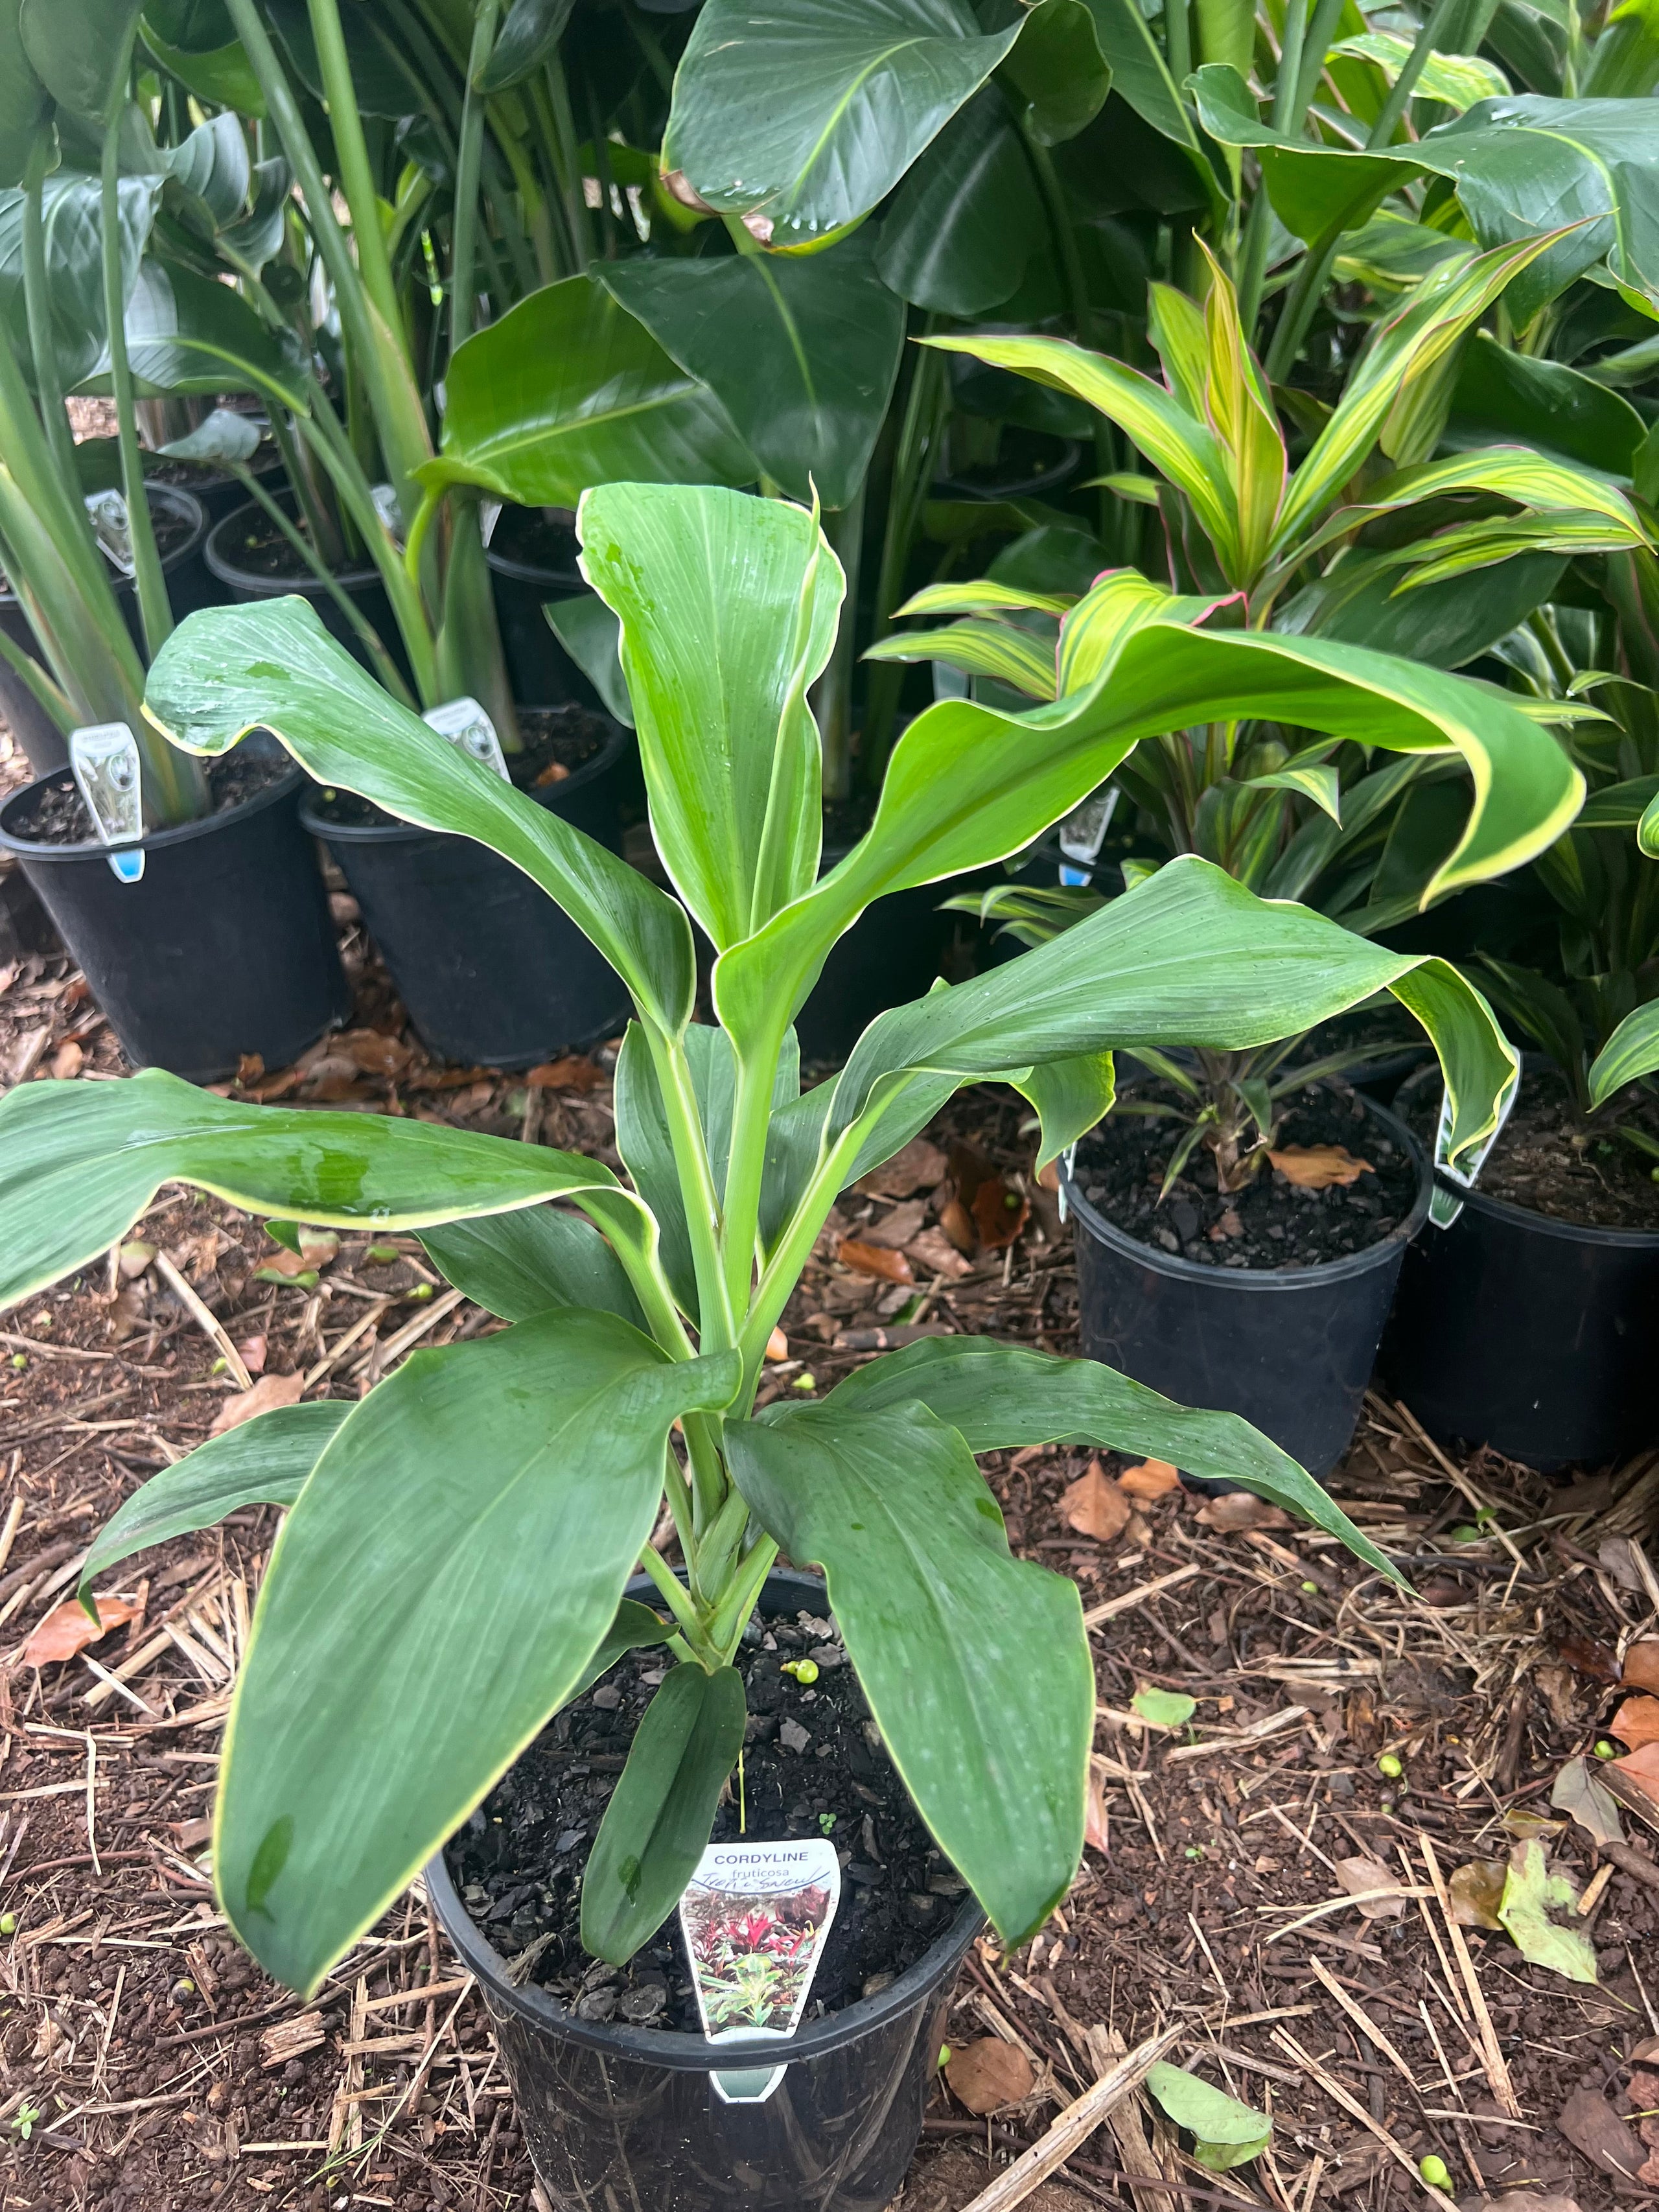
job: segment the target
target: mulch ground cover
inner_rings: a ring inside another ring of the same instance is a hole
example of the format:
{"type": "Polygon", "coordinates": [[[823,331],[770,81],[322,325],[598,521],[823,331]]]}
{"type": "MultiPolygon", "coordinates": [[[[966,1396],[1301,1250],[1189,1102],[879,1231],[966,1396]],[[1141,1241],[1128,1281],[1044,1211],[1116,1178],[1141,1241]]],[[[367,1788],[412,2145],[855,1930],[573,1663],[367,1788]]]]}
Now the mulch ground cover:
{"type": "MultiPolygon", "coordinates": [[[[1627,1807],[1602,1844],[1550,1806],[1561,1770],[1607,1738],[1626,1651],[1659,1635],[1659,1456],[1549,1479],[1490,1455],[1449,1460],[1397,1406],[1373,1399],[1332,1490],[1413,1573],[1412,1597],[1254,1501],[1194,1498],[1156,1464],[1049,1448],[987,1458],[1015,1548],[1079,1582],[1097,1660],[1099,1710],[1089,1844],[1076,1886],[1043,1932],[1012,1955],[985,1938],[968,1958],[948,2029],[951,2053],[902,2202],[907,2212],[957,2212],[1126,2046],[1172,2027],[1170,2057],[1273,2117],[1269,2154],[1231,2174],[1200,2166],[1143,2095],[1123,2106],[1028,2203],[1037,2209],[1258,2204],[1297,2212],[1425,2201],[1415,2161],[1437,2154],[1463,2207],[1522,2199],[1534,2212],[1652,2202],[1658,2182],[1659,1864],[1652,1824],[1627,1807]],[[1570,1887],[1545,1918],[1593,1982],[1532,1963],[1490,1910],[1507,1862],[1531,1849],[1570,1887]],[[1146,1717],[1150,1692],[1191,1700],[1184,1722],[1146,1717]]],[[[215,1910],[204,1856],[228,1692],[277,1518],[260,1510],[142,1555],[104,1578],[120,1618],[85,1652],[35,1668],[22,1649],[71,1588],[88,1538],[138,1482],[200,1440],[238,1403],[359,1395],[410,1351],[499,1326],[445,1289],[411,1238],[353,1238],[295,1256],[220,1204],[165,1191],[119,1255],[0,1317],[0,2197],[10,2208],[454,2207],[543,2211],[480,2000],[411,1893],[302,2005],[245,1960],[215,1910]]],[[[1057,1352],[1075,1349],[1075,1274],[1055,1196],[1032,1176],[1034,1134],[1012,1092],[965,1091],[921,1140],[840,1203],[792,1307],[763,1392],[822,1395],[859,1362],[926,1332],[982,1332],[1057,1352]]],[[[245,1066],[237,1095],[415,1115],[592,1152],[616,1166],[607,1049],[516,1076],[432,1063],[337,896],[357,1000],[352,1025],[286,1071],[245,1066]]],[[[23,953],[0,971],[0,1082],[120,1073],[117,1047],[64,956],[23,953]]]]}

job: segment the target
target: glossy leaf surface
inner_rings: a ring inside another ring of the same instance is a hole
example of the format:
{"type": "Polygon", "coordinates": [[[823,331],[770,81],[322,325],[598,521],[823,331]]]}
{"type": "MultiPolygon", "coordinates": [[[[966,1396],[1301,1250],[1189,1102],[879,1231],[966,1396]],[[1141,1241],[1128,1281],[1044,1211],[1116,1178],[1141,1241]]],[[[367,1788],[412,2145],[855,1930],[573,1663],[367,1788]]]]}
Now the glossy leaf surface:
{"type": "Polygon", "coordinates": [[[486,1310],[512,1322],[561,1307],[580,1307],[612,1313],[644,1330],[644,1318],[622,1264],[596,1228],[579,1216],[547,1205],[464,1219],[426,1229],[420,1241],[445,1278],[486,1310]]]}
{"type": "Polygon", "coordinates": [[[890,1755],[929,1827],[1011,1946],[1025,1939],[1068,1887],[1082,1850],[1085,1783],[1093,1725],[1094,1683],[1076,1584],[1010,1554],[1000,1513],[960,1433],[914,1402],[868,1417],[837,1413],[833,1400],[782,1423],[733,1425],[726,1432],[733,1476],[754,1511],[792,1559],[823,1566],[830,1604],[890,1755]]]}
{"type": "Polygon", "coordinates": [[[966,319],[983,313],[1011,297],[1042,237],[1043,210],[1030,166],[1003,100],[993,88],[976,94],[926,150],[905,179],[883,220],[875,265],[885,283],[902,299],[939,314],[966,319]]]}
{"type": "Polygon", "coordinates": [[[658,1512],[669,1425],[693,1407],[718,1407],[738,1387],[735,1355],[672,1363],[637,1332],[609,1316],[562,1310],[468,1344],[417,1352],[356,1409],[319,1462],[274,1547],[227,1729],[214,1843],[215,1876],[225,1913],[247,1948],[287,1985],[308,1992],[480,1799],[580,1680],[613,1622],[623,1589],[658,1512]]]}

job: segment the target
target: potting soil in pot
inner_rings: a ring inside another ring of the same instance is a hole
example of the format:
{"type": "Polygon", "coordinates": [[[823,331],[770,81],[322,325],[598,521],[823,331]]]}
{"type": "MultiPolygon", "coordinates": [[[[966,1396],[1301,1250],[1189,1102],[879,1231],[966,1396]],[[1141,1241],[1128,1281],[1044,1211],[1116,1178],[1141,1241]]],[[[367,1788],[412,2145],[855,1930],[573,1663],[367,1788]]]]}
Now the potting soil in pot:
{"type": "MultiPolygon", "coordinates": [[[[1579,1115],[1565,1079],[1553,1066],[1526,1070],[1514,1109],[1479,1173],[1477,1187],[1482,1194],[1559,1221],[1590,1226],[1659,1231],[1659,1185],[1654,1180],[1655,1158],[1617,1136],[1616,1124],[1626,1123],[1659,1144],[1659,1100],[1632,1085],[1588,1123],[1579,1115]]],[[[1396,1111],[1431,1152],[1441,1105],[1442,1087],[1436,1071],[1425,1071],[1425,1078],[1410,1082],[1396,1097],[1396,1111]]]]}
{"type": "MultiPolygon", "coordinates": [[[[212,815],[222,813],[251,799],[291,773],[293,763],[284,752],[240,747],[225,756],[205,763],[212,815]]],[[[96,842],[96,832],[80,792],[66,770],[46,784],[27,818],[15,823],[15,833],[49,847],[96,842]]]]}
{"type": "MultiPolygon", "coordinates": [[[[1078,1145],[1074,1177],[1083,1196],[1120,1231],[1143,1243],[1200,1264],[1261,1270],[1304,1268],[1349,1256],[1385,1238],[1410,1212],[1418,1193],[1418,1169],[1403,1147],[1389,1139],[1351,1092],[1320,1085],[1284,1103],[1273,1149],[1338,1147],[1368,1165],[1352,1183],[1301,1188],[1265,1162],[1242,1192],[1218,1192],[1213,1158],[1200,1144],[1165,1199],[1158,1200],[1169,1159],[1185,1131],[1184,1121],[1115,1112],[1078,1145]]],[[[1151,1080],[1133,1087],[1134,1101],[1173,1106],[1183,1103],[1172,1085],[1151,1080]]]]}
{"type": "MultiPolygon", "coordinates": [[[[749,1711],[743,1766],[743,1827],[735,1770],[713,1826],[713,1842],[829,1837],[842,1863],[842,1895],[804,2015],[811,2020],[873,1994],[915,1962],[949,1923],[967,1888],[931,1838],[884,1750],[854,1673],[828,1619],[805,1613],[765,1620],[761,1643],[739,1650],[749,1711]],[[817,1678],[805,1686],[781,1671],[784,1662],[811,1659],[817,1678]]],[[[580,1943],[580,1881],[590,1848],[637,1726],[671,1660],[657,1647],[627,1655],[599,1684],[556,1717],[446,1849],[448,1866],[468,1912],[483,1935],[508,1961],[530,1954],[527,1978],[586,2019],[701,2033],[691,1972],[677,1915],[620,1971],[592,1959],[580,1943]]]]}
{"type": "MultiPolygon", "coordinates": [[[[506,756],[514,787],[529,793],[544,793],[556,787],[604,749],[613,726],[605,717],[577,704],[545,708],[520,709],[520,717],[523,750],[506,756]]],[[[318,811],[326,820],[349,828],[388,823],[396,818],[356,793],[341,790],[326,793],[318,811]]]]}

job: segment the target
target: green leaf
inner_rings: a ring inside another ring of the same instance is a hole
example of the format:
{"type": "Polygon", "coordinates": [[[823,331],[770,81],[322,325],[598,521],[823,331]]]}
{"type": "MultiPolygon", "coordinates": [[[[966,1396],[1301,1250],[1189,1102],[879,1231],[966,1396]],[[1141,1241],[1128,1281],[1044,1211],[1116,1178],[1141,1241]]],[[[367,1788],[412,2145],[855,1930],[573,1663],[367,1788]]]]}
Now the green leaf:
{"type": "MultiPolygon", "coordinates": [[[[46,179],[42,190],[42,228],[54,356],[64,389],[71,389],[94,369],[105,349],[106,324],[101,254],[102,230],[100,179],[61,170],[46,179]]],[[[23,276],[24,193],[0,191],[0,313],[20,362],[31,362],[23,276]]],[[[120,276],[124,300],[131,297],[166,179],[158,173],[118,179],[120,276]]]]}
{"type": "Polygon", "coordinates": [[[720,1793],[742,1747],[746,1716],[742,1678],[729,1666],[710,1674],[694,1663],[674,1667],[656,1692],[635,1734],[624,1768],[608,1803],[584,1872],[581,1890],[581,1942],[586,1951],[619,1966],[659,1929],[689,1883],[708,1840],[720,1793]]]}
{"type": "Polygon", "coordinates": [[[177,1182],[209,1190],[249,1213],[275,1213],[324,1227],[394,1230],[517,1209],[562,1194],[621,1194],[615,1177],[598,1161],[412,1119],[240,1104],[198,1090],[157,1069],[100,1085],[40,1082],[16,1087],[0,1102],[0,1207],[9,1227],[0,1259],[0,1304],[9,1304],[95,1259],[124,1235],[164,1183],[177,1182]]]}
{"type": "Polygon", "coordinates": [[[918,1404],[890,1407],[874,1418],[837,1413],[832,1401],[775,1425],[733,1424],[726,1432],[733,1478],[764,1526],[793,1559],[823,1565],[830,1603],[885,1743],[911,1796],[949,1859],[968,1881],[1009,1947],[1024,1941],[1067,1890],[1082,1850],[1085,1781],[1093,1726],[1094,1681],[1075,1584],[1010,1555],[1000,1513],[961,1436],[918,1404]]]}
{"type": "Polygon", "coordinates": [[[255,726],[269,727],[319,783],[355,790],[403,820],[476,839],[518,866],[559,903],[622,975],[640,1006],[671,1032],[681,1027],[690,1013],[694,978],[691,935],[684,910],[607,848],[466,757],[392,698],[325,630],[312,605],[296,596],[193,613],[175,629],[150,667],[145,711],[164,734],[187,750],[211,756],[227,750],[255,726]]]}
{"type": "Polygon", "coordinates": [[[166,458],[204,462],[222,467],[251,460],[262,441],[259,426],[246,414],[220,406],[184,437],[168,441],[157,450],[166,458]]]}
{"type": "MultiPolygon", "coordinates": [[[[1431,51],[1416,80],[1413,95],[1463,111],[1483,99],[1507,97],[1511,88],[1500,69],[1468,53],[1431,51]]],[[[1395,32],[1370,32],[1343,39],[1328,50],[1331,55],[1370,61],[1377,64],[1389,85],[1394,84],[1413,50],[1413,41],[1395,32]]]]}
{"type": "Polygon", "coordinates": [[[1161,51],[1139,0],[1089,0],[1100,49],[1112,72],[1114,90],[1154,131],[1182,149],[1194,183],[1218,217],[1227,205],[1216,170],[1194,127],[1191,112],[1170,76],[1161,51]]]}
{"type": "Polygon", "coordinates": [[[445,1278],[474,1303],[508,1322],[520,1322],[558,1308],[580,1307],[612,1313],[642,1330],[647,1327],[625,1270],[599,1231],[590,1222],[551,1206],[542,1206],[448,1223],[423,1231],[420,1242],[445,1278]]]}
{"type": "Polygon", "coordinates": [[[22,41],[20,11],[15,4],[0,8],[0,185],[20,184],[39,127],[50,115],[52,100],[28,60],[22,41]]]}
{"type": "Polygon", "coordinates": [[[1099,112],[1111,88],[1111,71],[1103,56],[1091,9],[1083,0],[1041,0],[1029,10],[1018,40],[1001,69],[1001,79],[1020,104],[1020,123],[1039,145],[1054,146],[1077,136],[1099,112]]]}
{"type": "Polygon", "coordinates": [[[264,120],[267,112],[264,93],[244,47],[236,40],[202,52],[169,45],[148,20],[152,9],[141,26],[142,44],[152,58],[204,103],[222,106],[253,120],[264,120]]]}
{"type": "Polygon", "coordinates": [[[927,631],[899,633],[880,640],[866,652],[864,659],[876,661],[937,662],[969,673],[994,678],[1030,697],[1049,701],[1055,695],[1054,651],[1030,633],[1006,623],[969,618],[927,631]]]}
{"type": "Polygon", "coordinates": [[[126,53],[127,33],[140,10],[141,0],[21,0],[21,37],[29,64],[58,104],[74,116],[101,124],[119,90],[115,75],[126,53]]]}
{"type": "Polygon", "coordinates": [[[1598,1109],[1626,1085],[1659,1068],[1659,1000],[1640,1006],[1623,1019],[1588,1072],[1591,1109],[1598,1109]]]}
{"type": "Polygon", "coordinates": [[[981,33],[966,0],[794,0],[788,9],[757,15],[747,0],[706,0],[677,70],[663,152],[664,168],[680,172],[700,198],[722,214],[748,217],[754,234],[773,246],[813,246],[865,216],[884,197],[1008,53],[1022,29],[1022,18],[991,34],[981,33]]]}
{"type": "Polygon", "coordinates": [[[1062,617],[1074,603],[1073,599],[1030,590],[990,579],[981,580],[932,585],[917,592],[896,611],[896,617],[936,613],[969,613],[1022,610],[1047,612],[1062,617]]]}
{"type": "Polygon", "coordinates": [[[1338,768],[1328,763],[1313,763],[1300,766],[1288,763],[1279,769],[1254,775],[1241,780],[1251,788],[1285,789],[1310,799],[1334,822],[1340,823],[1340,780],[1338,768]]]}
{"type": "MultiPolygon", "coordinates": [[[[305,379],[295,360],[242,298],[228,286],[179,266],[146,258],[128,304],[125,325],[133,377],[140,396],[213,395],[234,389],[276,396],[299,413],[307,410],[305,379]]],[[[108,392],[109,378],[106,352],[96,373],[80,380],[80,389],[94,394],[108,392]]]]}
{"type": "Polygon", "coordinates": [[[151,1478],[125,1501],[92,1543],[81,1572],[77,1594],[85,1604],[93,1582],[117,1562],[173,1537],[213,1526],[233,1511],[249,1504],[292,1505],[325,1448],[356,1406],[352,1401],[322,1401],[273,1408],[207,1442],[151,1478]]]}
{"type": "MultiPolygon", "coordinates": [[[[696,1320],[698,1311],[697,1287],[683,1193],[657,1073],[645,1032],[638,1023],[629,1023],[616,1066],[613,1097],[617,1148],[634,1184],[659,1223],[659,1261],[681,1310],[696,1320]]],[[[730,1046],[722,1031],[708,1031],[725,1044],[729,1063],[730,1046]]]]}
{"type": "Polygon", "coordinates": [[[614,481],[746,483],[757,470],[717,398],[683,369],[596,279],[578,275],[532,293],[458,349],[447,370],[442,450],[416,472],[428,489],[468,483],[521,504],[574,506],[588,486],[614,481]]]}
{"type": "Polygon", "coordinates": [[[635,714],[619,658],[621,631],[619,619],[596,594],[589,592],[544,603],[542,612],[562,647],[595,689],[606,711],[626,727],[635,728],[635,714]]]}
{"type": "Polygon", "coordinates": [[[1130,1700],[1130,1709],[1141,1718],[1157,1726],[1175,1729],[1184,1726],[1196,1711],[1196,1702],[1189,1695],[1146,1686],[1137,1691],[1130,1700]]]}
{"type": "Polygon", "coordinates": [[[677,1632],[674,1622],[660,1619],[650,1607],[626,1597],[620,1601],[611,1626],[579,1679],[565,1698],[566,1705],[573,1703],[629,1651],[668,1641],[677,1632]]]}
{"type": "Polygon", "coordinates": [[[1469,448],[1517,441],[1615,477],[1629,477],[1647,426],[1631,403],[1593,378],[1561,363],[1507,348],[1485,331],[1471,335],[1461,357],[1447,434],[1451,444],[1469,448]]]}
{"type": "Polygon", "coordinates": [[[499,28],[489,58],[477,81],[477,90],[489,96],[520,83],[553,56],[573,11],[574,0],[511,0],[499,28]]]}
{"type": "MultiPolygon", "coordinates": [[[[996,1343],[987,1337],[927,1340],[872,1361],[844,1379],[824,1403],[864,1416],[915,1402],[924,1404],[942,1421],[959,1431],[975,1453],[1052,1443],[1113,1449],[1163,1460],[1200,1477],[1229,1480],[1339,1536],[1354,1554],[1397,1583],[1403,1579],[1390,1562],[1297,1463],[1238,1414],[1182,1407],[1095,1360],[1061,1358],[996,1343]]],[[[767,1418],[797,1418],[801,1408],[779,1405],[767,1418]]]]}
{"type": "Polygon", "coordinates": [[[1599,1980],[1594,1946],[1582,1924],[1574,1926],[1552,1917],[1552,1913],[1577,1915],[1578,1894],[1571,1881],[1552,1869],[1542,1843],[1534,1837],[1514,1845],[1498,1916],[1528,1961],[1576,1982],[1595,1984],[1599,1980]]]}
{"type": "Polygon", "coordinates": [[[1189,2073],[1162,2061],[1153,2063],[1146,2075],[1146,2087],[1164,2114],[1194,2136],[1197,2161],[1213,2171],[1223,2172],[1259,2156],[1272,2137],[1273,2124],[1267,2117],[1189,2073]]]}
{"type": "Polygon", "coordinates": [[[831,509],[846,508],[860,489],[895,384],[904,333],[904,304],[877,275],[872,238],[860,232],[821,253],[799,258],[749,254],[694,259],[634,258],[603,264],[602,283],[682,368],[714,392],[762,470],[794,499],[810,502],[814,492],[831,509]]]}
{"type": "Polygon", "coordinates": [[[578,516],[584,573],[622,622],[622,661],[635,714],[656,845],[672,881],[718,949],[747,937],[813,884],[822,838],[819,739],[805,696],[832,651],[845,578],[810,513],[787,503],[715,489],[629,484],[602,487],[585,495],[578,516]]]}
{"type": "Polygon", "coordinates": [[[1000,94],[989,88],[978,92],[936,137],[905,177],[884,217],[875,264],[884,283],[902,299],[931,312],[960,319],[983,314],[1008,299],[1024,278],[1031,257],[1045,241],[1043,207],[1026,153],[1000,94]]]}
{"type": "Polygon", "coordinates": [[[273,1549],[227,1729],[212,1856],[222,1907],[246,1946],[285,1984],[308,1993],[490,1788],[583,1677],[613,1623],[620,1595],[659,1510],[667,1431],[676,1417],[727,1402],[740,1378],[735,1353],[676,1363],[614,1316],[564,1310],[470,1343],[418,1352],[356,1408],[319,1460],[273,1549]]]}
{"type": "Polygon", "coordinates": [[[1401,568],[1395,558],[1352,550],[1276,612],[1278,630],[1416,659],[1428,666],[1449,670],[1463,667],[1508,635],[1555,590],[1565,564],[1559,557],[1530,553],[1449,582],[1429,584],[1401,595],[1401,568]]]}

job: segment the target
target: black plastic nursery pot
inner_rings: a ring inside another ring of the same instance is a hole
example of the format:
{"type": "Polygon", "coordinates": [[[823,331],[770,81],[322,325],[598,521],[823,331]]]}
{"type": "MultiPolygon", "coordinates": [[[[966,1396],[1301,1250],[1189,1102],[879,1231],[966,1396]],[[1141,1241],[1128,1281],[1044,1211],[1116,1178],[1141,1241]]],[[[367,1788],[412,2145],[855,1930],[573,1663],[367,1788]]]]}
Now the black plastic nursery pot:
{"type": "Polygon", "coordinates": [[[495,606],[510,685],[516,698],[595,707],[599,703],[591,684],[563,648],[543,612],[548,602],[584,595],[590,590],[576,566],[580,550],[573,516],[560,509],[527,508],[507,505],[499,514],[486,552],[495,606]]]}
{"type": "MultiPolygon", "coordinates": [[[[221,588],[220,596],[237,604],[296,594],[308,599],[328,633],[367,668],[378,675],[368,650],[336,599],[316,576],[295,561],[293,569],[274,574],[249,556],[248,546],[251,533],[262,544],[271,525],[258,503],[246,501],[216,522],[205,538],[205,566],[221,588]]],[[[390,601],[378,570],[369,565],[333,572],[333,582],[370,623],[407,682],[411,677],[390,601]]]]}
{"type": "MultiPolygon", "coordinates": [[[[146,487],[152,515],[164,538],[161,565],[174,619],[222,600],[223,594],[209,569],[204,555],[210,521],[201,501],[183,488],[153,483],[146,487]]],[[[62,732],[11,668],[0,662],[0,708],[37,775],[44,775],[67,764],[67,745],[62,732]]],[[[16,594],[0,588],[0,630],[32,659],[40,659],[40,647],[16,594]]],[[[143,651],[142,624],[133,580],[112,574],[112,580],[129,633],[143,651]]]]}
{"type": "Polygon", "coordinates": [[[1411,1131],[1371,1099],[1362,1100],[1368,1116],[1417,1163],[1420,1184],[1412,1211],[1385,1237],[1352,1255],[1304,1267],[1272,1271],[1214,1268],[1147,1246],[1118,1229],[1085,1199],[1064,1164],[1060,1182],[1066,1207],[1075,1218],[1081,1350],[1184,1405],[1240,1413],[1318,1478],[1331,1471],[1352,1438],[1408,1246],[1425,1220],[1432,1189],[1429,1166],[1411,1131]]]}
{"type": "MultiPolygon", "coordinates": [[[[328,802],[313,794],[301,807],[301,819],[339,865],[417,1031],[431,1052],[460,1064],[520,1069],[616,1033],[628,1018],[629,994],[615,971],[544,891],[511,863],[473,840],[387,821],[354,823],[333,819],[328,802]]],[[[556,785],[526,794],[620,854],[620,801],[632,767],[633,734],[613,722],[602,750],[556,785]]]]}
{"type": "Polygon", "coordinates": [[[244,800],[198,821],[154,833],[143,840],[144,872],[136,884],[118,880],[101,843],[47,844],[28,837],[27,827],[45,794],[69,784],[66,771],[33,782],[0,807],[0,848],[14,854],[75,958],[129,1060],[204,1083],[234,1074],[243,1055],[258,1054],[269,1067],[284,1066],[349,1011],[349,1000],[314,849],[298,817],[303,775],[295,768],[244,800]]]}
{"type": "MultiPolygon", "coordinates": [[[[918,2142],[957,1970],[985,1920],[970,1896],[926,1953],[883,1991],[804,2027],[787,2042],[712,2042],[699,2035],[578,2019],[538,1986],[518,1986],[464,1908],[441,1851],[426,1866],[428,1895],[453,1947],[482,1985],[532,2161],[556,2212],[595,2212],[600,2207],[655,2212],[883,2212],[896,2191],[918,2142]],[[710,2078],[751,2068],[769,2073],[787,2052],[783,2078],[764,2101],[724,2101],[710,2078]]],[[[819,1577],[782,1569],[767,1578],[761,1608],[823,1607],[825,1589],[819,1577]]],[[[653,1588],[643,1576],[629,1584],[629,1595],[651,1600],[653,1588]]]]}
{"type": "Polygon", "coordinates": [[[1659,1440],[1659,1234],[1561,1222],[1478,1191],[1462,1193],[1462,1212],[1448,1230],[1431,1229],[1406,1258],[1395,1311],[1382,1347],[1381,1370],[1390,1389],[1437,1442],[1484,1444],[1539,1469],[1605,1461],[1659,1440]]]}

